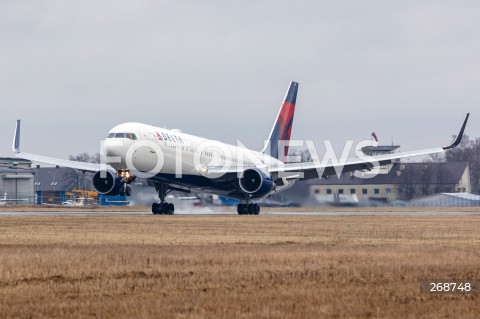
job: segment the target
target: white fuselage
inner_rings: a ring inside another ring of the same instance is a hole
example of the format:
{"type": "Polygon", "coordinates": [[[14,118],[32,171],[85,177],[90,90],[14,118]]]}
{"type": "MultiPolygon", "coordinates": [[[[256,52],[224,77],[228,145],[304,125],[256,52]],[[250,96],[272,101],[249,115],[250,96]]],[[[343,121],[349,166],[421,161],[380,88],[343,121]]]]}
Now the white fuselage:
{"type": "Polygon", "coordinates": [[[205,175],[208,171],[208,167],[257,167],[266,168],[273,165],[282,164],[279,160],[263,153],[251,150],[241,146],[236,146],[183,133],[178,130],[170,130],[139,123],[123,123],[111,129],[105,143],[106,163],[118,170],[138,171],[147,175],[158,174],[193,175],[205,175]]]}

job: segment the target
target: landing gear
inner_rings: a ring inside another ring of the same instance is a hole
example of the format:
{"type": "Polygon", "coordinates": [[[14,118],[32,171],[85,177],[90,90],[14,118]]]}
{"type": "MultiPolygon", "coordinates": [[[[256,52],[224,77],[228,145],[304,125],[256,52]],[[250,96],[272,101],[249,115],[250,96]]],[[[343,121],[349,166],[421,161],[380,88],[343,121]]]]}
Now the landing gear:
{"type": "Polygon", "coordinates": [[[126,184],[124,184],[124,185],[121,189],[120,187],[119,194],[121,196],[131,196],[132,192],[131,188],[126,184]]]}
{"type": "Polygon", "coordinates": [[[173,204],[164,202],[165,203],[153,203],[152,206],[152,213],[155,214],[170,214],[170,215],[174,214],[174,206],[173,204]]]}
{"type": "Polygon", "coordinates": [[[132,192],[131,188],[128,185],[132,183],[135,179],[135,176],[132,174],[127,170],[118,170],[116,174],[122,178],[123,185],[120,189],[119,191],[119,195],[124,196],[131,196],[132,192]]]}
{"type": "Polygon", "coordinates": [[[152,206],[152,213],[155,214],[166,214],[173,215],[174,213],[174,204],[165,202],[165,197],[171,190],[166,185],[162,184],[156,184],[155,187],[159,195],[160,201],[160,203],[153,203],[152,206]]]}
{"type": "Polygon", "coordinates": [[[250,203],[246,204],[240,203],[242,204],[238,204],[237,209],[238,214],[241,215],[258,215],[260,212],[260,207],[258,204],[250,203]]]}

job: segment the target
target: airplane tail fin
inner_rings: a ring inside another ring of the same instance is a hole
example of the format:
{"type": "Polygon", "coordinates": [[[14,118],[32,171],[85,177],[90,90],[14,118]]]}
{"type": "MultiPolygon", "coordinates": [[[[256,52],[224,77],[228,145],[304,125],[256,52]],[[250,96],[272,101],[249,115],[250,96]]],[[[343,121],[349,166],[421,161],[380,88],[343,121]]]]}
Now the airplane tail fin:
{"type": "Polygon", "coordinates": [[[296,82],[291,82],[283,103],[280,109],[268,139],[262,152],[267,154],[284,162],[289,150],[288,142],[290,139],[296,102],[297,93],[299,84],[296,82]]]}

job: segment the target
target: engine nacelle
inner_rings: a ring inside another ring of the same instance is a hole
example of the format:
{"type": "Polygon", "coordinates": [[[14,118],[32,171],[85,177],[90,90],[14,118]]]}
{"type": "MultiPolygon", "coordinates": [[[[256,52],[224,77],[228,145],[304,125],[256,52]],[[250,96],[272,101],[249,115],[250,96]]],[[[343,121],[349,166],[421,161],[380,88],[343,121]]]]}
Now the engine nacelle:
{"type": "Polygon", "coordinates": [[[92,180],[93,186],[98,193],[104,195],[110,196],[114,196],[119,195],[120,191],[124,184],[121,177],[117,176],[116,174],[109,171],[97,171],[93,176],[92,180]]]}
{"type": "Polygon", "coordinates": [[[242,174],[239,180],[239,186],[244,192],[252,195],[261,197],[266,195],[270,193],[276,186],[271,177],[268,173],[260,169],[256,168],[247,168],[242,174]]]}

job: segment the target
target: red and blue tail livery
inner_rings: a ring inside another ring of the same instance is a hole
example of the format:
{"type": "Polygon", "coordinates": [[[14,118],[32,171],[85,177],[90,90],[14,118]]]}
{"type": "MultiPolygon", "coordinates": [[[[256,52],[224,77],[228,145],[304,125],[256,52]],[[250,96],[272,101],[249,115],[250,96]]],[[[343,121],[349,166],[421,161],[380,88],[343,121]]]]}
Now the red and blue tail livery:
{"type": "Polygon", "coordinates": [[[288,154],[288,148],[289,150],[288,142],[290,139],[296,102],[297,93],[299,84],[296,82],[291,82],[283,103],[275,121],[271,132],[264,149],[263,152],[267,153],[271,156],[284,162],[285,159],[288,154]]]}

